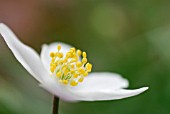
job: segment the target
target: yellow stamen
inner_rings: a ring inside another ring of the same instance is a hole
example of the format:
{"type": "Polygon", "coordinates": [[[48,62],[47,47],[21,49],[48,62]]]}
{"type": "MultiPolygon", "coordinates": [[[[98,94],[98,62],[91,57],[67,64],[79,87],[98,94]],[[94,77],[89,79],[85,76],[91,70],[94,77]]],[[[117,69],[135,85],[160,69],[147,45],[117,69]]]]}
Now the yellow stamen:
{"type": "Polygon", "coordinates": [[[51,52],[50,55],[50,57],[53,57],[51,58],[55,57],[55,53],[51,52]]]}
{"type": "Polygon", "coordinates": [[[74,60],[73,58],[70,62],[72,63],[77,61],[78,60],[74,58],[74,60]]]}
{"type": "Polygon", "coordinates": [[[74,78],[77,78],[78,76],[78,74],[74,74],[74,78]]]}
{"type": "Polygon", "coordinates": [[[75,81],[71,81],[70,84],[72,86],[77,86],[78,82],[75,81]]]}
{"type": "Polygon", "coordinates": [[[56,75],[57,77],[61,77],[62,73],[60,72],[59,71],[56,75]]]}
{"type": "Polygon", "coordinates": [[[63,57],[63,53],[59,53],[57,54],[58,58],[62,58],[63,57]]]}
{"type": "Polygon", "coordinates": [[[73,74],[76,72],[74,70],[70,70],[70,73],[73,74]]]}
{"type": "Polygon", "coordinates": [[[86,52],[83,52],[83,58],[86,58],[87,56],[86,52]]]}
{"type": "Polygon", "coordinates": [[[74,52],[77,50],[74,48],[70,48],[70,52],[72,50],[74,52]]]}
{"type": "Polygon", "coordinates": [[[67,68],[64,70],[64,75],[67,75],[69,71],[67,68]]]}
{"type": "Polygon", "coordinates": [[[83,68],[79,68],[78,70],[80,74],[84,74],[85,70],[83,68]]]}
{"type": "Polygon", "coordinates": [[[59,82],[60,83],[66,85],[77,86],[79,82],[80,83],[83,82],[84,78],[85,77],[87,76],[90,71],[91,73],[92,65],[89,63],[87,63],[88,61],[86,57],[88,57],[87,56],[86,52],[81,53],[83,52],[81,50],[77,50],[74,48],[70,48],[70,50],[64,55],[61,51],[60,53],[61,47],[61,45],[58,45],[57,47],[57,51],[55,52],[51,52],[50,55],[51,59],[50,66],[50,70],[52,73],[52,76],[54,76],[53,74],[55,74],[55,77],[59,82]],[[83,58],[80,61],[80,58],[81,54],[83,58]]]}
{"type": "Polygon", "coordinates": [[[71,64],[71,68],[74,69],[74,64],[71,64]]]}
{"type": "Polygon", "coordinates": [[[59,46],[57,48],[59,52],[61,49],[61,45],[57,45],[59,46]]]}
{"type": "Polygon", "coordinates": [[[83,82],[84,78],[82,77],[77,81],[82,82],[83,82]]]}
{"type": "Polygon", "coordinates": [[[87,75],[88,77],[88,72],[85,72],[83,75],[86,77],[87,75]]]}
{"type": "Polygon", "coordinates": [[[82,61],[83,64],[87,63],[87,58],[83,58],[82,61]]]}
{"type": "Polygon", "coordinates": [[[67,85],[68,84],[68,80],[63,80],[63,84],[67,85]]]}
{"type": "Polygon", "coordinates": [[[76,65],[78,68],[82,66],[82,63],[81,62],[77,62],[76,65]]]}
{"type": "Polygon", "coordinates": [[[67,58],[62,61],[65,63],[69,60],[67,58]]]}
{"type": "Polygon", "coordinates": [[[53,67],[50,68],[50,69],[52,73],[54,72],[55,68],[53,67]]]}
{"type": "Polygon", "coordinates": [[[81,56],[81,52],[82,54],[81,50],[77,50],[78,57],[79,56],[81,56]]]}
{"type": "Polygon", "coordinates": [[[69,58],[71,57],[71,53],[69,52],[67,52],[66,57],[69,58]]]}

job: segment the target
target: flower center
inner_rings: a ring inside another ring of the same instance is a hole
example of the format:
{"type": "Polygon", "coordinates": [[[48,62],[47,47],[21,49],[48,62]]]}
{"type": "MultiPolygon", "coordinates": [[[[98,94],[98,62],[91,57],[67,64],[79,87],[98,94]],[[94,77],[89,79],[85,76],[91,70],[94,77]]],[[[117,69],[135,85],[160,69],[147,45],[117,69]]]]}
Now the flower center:
{"type": "Polygon", "coordinates": [[[51,52],[50,55],[51,58],[50,69],[52,73],[52,77],[53,76],[61,83],[65,85],[77,86],[79,82],[83,82],[84,78],[84,77],[88,76],[88,73],[91,72],[92,66],[92,64],[88,63],[87,56],[86,52],[82,52],[82,51],[78,49],[77,51],[75,48],[70,48],[70,52],[69,50],[65,55],[61,52],[60,53],[61,47],[61,45],[58,45],[57,48],[57,52],[51,52]]]}

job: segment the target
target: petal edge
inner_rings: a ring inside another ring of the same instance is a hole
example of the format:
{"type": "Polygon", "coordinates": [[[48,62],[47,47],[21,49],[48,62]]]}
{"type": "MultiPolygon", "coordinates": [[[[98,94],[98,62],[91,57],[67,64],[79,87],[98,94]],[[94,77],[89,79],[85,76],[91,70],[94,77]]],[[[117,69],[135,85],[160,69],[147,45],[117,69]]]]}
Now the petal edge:
{"type": "Polygon", "coordinates": [[[0,23],[0,33],[4,39],[8,46],[9,47],[16,58],[30,74],[40,82],[42,82],[42,81],[44,77],[42,76],[47,75],[48,75],[48,74],[44,68],[42,64],[39,56],[35,50],[28,46],[22,43],[12,31],[9,27],[2,23],[0,23]]]}

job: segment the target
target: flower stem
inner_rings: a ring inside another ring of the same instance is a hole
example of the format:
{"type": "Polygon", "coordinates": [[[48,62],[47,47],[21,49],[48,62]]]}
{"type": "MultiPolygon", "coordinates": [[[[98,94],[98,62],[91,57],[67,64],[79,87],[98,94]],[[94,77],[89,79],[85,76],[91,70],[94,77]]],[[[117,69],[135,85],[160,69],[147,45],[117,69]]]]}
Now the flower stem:
{"type": "Polygon", "coordinates": [[[54,95],[53,104],[53,110],[52,114],[58,114],[59,108],[59,98],[55,96],[54,95]]]}

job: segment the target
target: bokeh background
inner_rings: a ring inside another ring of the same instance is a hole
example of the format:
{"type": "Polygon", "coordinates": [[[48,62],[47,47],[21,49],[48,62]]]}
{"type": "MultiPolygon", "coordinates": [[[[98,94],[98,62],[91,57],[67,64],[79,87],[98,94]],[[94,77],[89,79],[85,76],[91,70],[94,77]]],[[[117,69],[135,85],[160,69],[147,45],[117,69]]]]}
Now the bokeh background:
{"type": "MultiPolygon", "coordinates": [[[[143,86],[147,86],[151,87],[148,91],[138,96],[120,100],[100,102],[88,102],[72,103],[60,102],[60,114],[170,114],[170,31],[170,1],[164,0],[0,0],[0,22],[4,22],[12,28],[18,36],[20,40],[34,48],[38,52],[40,53],[41,47],[42,44],[60,41],[67,43],[86,51],[89,59],[93,64],[93,71],[107,71],[119,73],[121,74],[130,81],[130,88],[138,88],[143,86]]],[[[32,78],[24,68],[19,64],[10,51],[3,39],[0,37],[0,114],[51,114],[52,110],[52,100],[53,96],[39,87],[36,80],[32,78]]]]}

